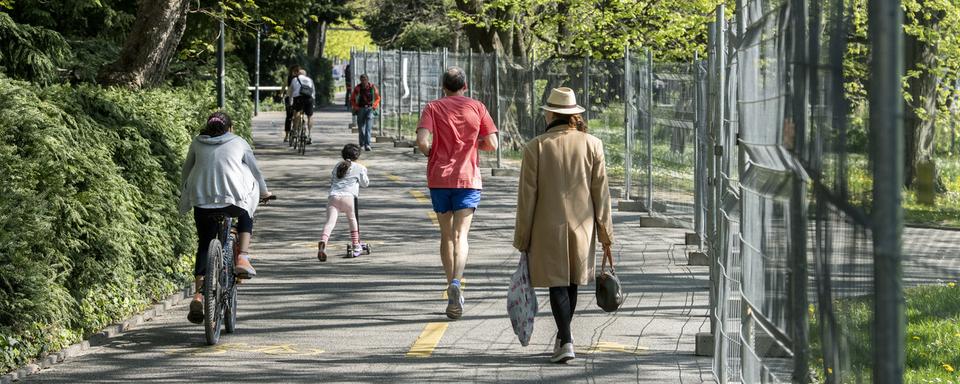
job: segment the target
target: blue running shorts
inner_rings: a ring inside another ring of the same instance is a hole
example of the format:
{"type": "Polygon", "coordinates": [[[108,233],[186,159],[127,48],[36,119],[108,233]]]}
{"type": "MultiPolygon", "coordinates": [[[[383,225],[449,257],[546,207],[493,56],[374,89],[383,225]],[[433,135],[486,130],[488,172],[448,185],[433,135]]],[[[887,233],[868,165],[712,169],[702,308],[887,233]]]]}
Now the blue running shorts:
{"type": "Polygon", "coordinates": [[[481,198],[481,190],[477,189],[455,188],[431,188],[430,193],[434,211],[438,213],[444,213],[469,208],[477,209],[481,198]]]}

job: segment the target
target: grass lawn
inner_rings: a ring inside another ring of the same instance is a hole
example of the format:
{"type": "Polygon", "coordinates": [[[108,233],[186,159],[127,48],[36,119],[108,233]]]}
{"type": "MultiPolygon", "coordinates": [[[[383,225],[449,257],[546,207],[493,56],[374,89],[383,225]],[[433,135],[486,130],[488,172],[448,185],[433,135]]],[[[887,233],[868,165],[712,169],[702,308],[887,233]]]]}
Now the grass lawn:
{"type": "MultiPolygon", "coordinates": [[[[907,319],[905,383],[960,383],[960,289],[955,281],[940,284],[912,287],[905,290],[907,319]]],[[[841,342],[848,367],[837,370],[832,367],[823,367],[822,351],[818,335],[817,315],[811,316],[810,333],[813,337],[811,348],[813,355],[811,362],[818,378],[823,382],[826,372],[843,374],[842,383],[871,382],[871,346],[872,300],[850,298],[834,301],[840,333],[846,335],[845,342],[841,342]]]]}

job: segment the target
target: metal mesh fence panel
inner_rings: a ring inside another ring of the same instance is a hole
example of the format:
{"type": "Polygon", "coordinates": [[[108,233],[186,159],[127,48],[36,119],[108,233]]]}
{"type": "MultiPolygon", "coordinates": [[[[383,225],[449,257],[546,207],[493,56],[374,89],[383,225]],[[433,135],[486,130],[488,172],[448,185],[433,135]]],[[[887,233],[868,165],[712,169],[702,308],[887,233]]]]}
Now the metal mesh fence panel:
{"type": "Polygon", "coordinates": [[[586,116],[590,133],[599,138],[604,143],[605,155],[608,176],[611,187],[623,189],[627,170],[628,139],[630,135],[626,126],[626,112],[625,103],[626,83],[623,60],[589,61],[587,68],[587,91],[579,102],[588,109],[586,116]]]}
{"type": "Polygon", "coordinates": [[[653,76],[651,122],[653,183],[652,205],[648,207],[654,214],[680,220],[685,226],[693,228],[693,222],[695,179],[695,132],[697,73],[693,64],[685,63],[653,63],[653,76]]]}

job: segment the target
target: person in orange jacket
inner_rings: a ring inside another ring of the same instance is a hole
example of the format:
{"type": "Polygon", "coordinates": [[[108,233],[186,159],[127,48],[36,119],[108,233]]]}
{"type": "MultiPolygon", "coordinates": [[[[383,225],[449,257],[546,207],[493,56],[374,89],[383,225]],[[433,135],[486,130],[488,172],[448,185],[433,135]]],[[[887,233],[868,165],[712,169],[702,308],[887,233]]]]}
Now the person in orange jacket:
{"type": "Polygon", "coordinates": [[[359,128],[359,145],[366,151],[371,151],[371,136],[374,112],[378,110],[380,106],[380,95],[377,87],[370,82],[366,74],[360,75],[360,82],[351,93],[351,101],[353,113],[357,115],[357,121],[359,128]]]}

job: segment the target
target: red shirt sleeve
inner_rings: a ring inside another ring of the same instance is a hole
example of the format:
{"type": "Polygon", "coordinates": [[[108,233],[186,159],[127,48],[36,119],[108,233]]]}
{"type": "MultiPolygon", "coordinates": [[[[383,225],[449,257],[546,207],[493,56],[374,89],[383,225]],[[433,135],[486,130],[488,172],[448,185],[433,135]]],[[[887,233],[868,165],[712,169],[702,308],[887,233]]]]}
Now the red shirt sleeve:
{"type": "Polygon", "coordinates": [[[418,124],[418,129],[421,128],[428,130],[429,132],[433,132],[435,125],[434,118],[432,112],[432,104],[428,103],[424,108],[421,114],[420,120],[418,124]]]}
{"type": "Polygon", "coordinates": [[[490,114],[486,108],[481,102],[480,107],[480,113],[481,113],[479,134],[481,137],[489,135],[494,133],[498,131],[496,126],[495,126],[490,114]]]}

